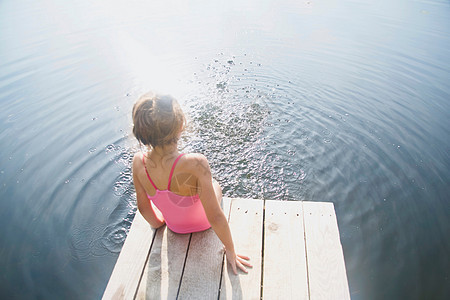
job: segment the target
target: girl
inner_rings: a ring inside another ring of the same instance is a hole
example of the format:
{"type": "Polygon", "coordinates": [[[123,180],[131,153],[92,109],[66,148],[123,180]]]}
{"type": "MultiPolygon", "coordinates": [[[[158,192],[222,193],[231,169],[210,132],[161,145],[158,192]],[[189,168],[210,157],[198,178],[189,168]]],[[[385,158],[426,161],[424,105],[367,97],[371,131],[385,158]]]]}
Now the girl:
{"type": "Polygon", "coordinates": [[[153,228],[158,228],[166,224],[173,231],[179,233],[188,233],[202,231],[211,227],[225,246],[226,257],[232,268],[233,272],[237,275],[237,267],[247,273],[246,267],[252,267],[247,261],[248,257],[236,254],[230,230],[225,216],[220,206],[222,199],[222,191],[218,183],[212,179],[210,167],[206,157],[200,154],[179,154],[177,144],[186,122],[184,115],[176,100],[170,96],[163,96],[149,93],[140,97],[133,107],[133,133],[139,142],[147,146],[149,150],[147,153],[136,153],[133,159],[133,179],[137,196],[138,210],[153,228]]]}

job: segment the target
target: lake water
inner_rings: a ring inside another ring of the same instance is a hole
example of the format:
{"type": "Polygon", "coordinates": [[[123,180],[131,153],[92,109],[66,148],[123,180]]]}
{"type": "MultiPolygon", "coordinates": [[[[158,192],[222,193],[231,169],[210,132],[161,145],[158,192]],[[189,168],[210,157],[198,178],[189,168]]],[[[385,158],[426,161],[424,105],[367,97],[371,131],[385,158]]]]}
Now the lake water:
{"type": "Polygon", "coordinates": [[[450,299],[450,3],[446,1],[333,0],[289,1],[125,1],[2,0],[0,5],[0,298],[11,299],[99,299],[103,293],[136,211],[130,168],[131,156],[139,149],[131,134],[131,107],[138,96],[149,89],[169,93],[178,98],[189,118],[190,125],[180,144],[183,151],[203,152],[210,160],[215,176],[228,196],[286,200],[334,201],[343,247],[352,299],[450,299]]]}

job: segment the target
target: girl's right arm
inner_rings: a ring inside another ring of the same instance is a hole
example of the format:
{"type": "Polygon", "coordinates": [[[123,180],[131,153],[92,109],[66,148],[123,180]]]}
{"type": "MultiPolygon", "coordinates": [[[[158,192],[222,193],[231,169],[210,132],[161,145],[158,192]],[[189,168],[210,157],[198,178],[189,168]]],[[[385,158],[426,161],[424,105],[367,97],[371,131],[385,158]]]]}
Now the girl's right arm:
{"type": "Polygon", "coordinates": [[[153,228],[158,228],[165,224],[164,218],[161,213],[157,208],[153,206],[149,199],[148,199],[144,188],[140,182],[137,175],[139,171],[143,168],[142,161],[139,153],[136,153],[133,159],[132,171],[133,175],[133,181],[135,188],[137,199],[137,203],[139,211],[144,218],[150,225],[153,228]]]}

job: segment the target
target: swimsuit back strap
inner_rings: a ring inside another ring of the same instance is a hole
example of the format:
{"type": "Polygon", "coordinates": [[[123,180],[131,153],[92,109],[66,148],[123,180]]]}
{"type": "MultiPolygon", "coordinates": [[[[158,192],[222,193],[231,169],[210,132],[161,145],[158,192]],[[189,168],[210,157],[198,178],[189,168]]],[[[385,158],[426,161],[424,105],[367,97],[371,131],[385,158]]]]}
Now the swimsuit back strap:
{"type": "Polygon", "coordinates": [[[152,185],[155,189],[156,190],[158,190],[156,186],[152,180],[147,170],[145,160],[145,154],[143,154],[143,158],[142,159],[146,173],[149,180],[152,185]]]}
{"type": "Polygon", "coordinates": [[[185,154],[180,154],[176,159],[173,164],[169,177],[168,185],[167,190],[169,190],[170,189],[171,181],[175,167],[180,158],[185,154]]]}

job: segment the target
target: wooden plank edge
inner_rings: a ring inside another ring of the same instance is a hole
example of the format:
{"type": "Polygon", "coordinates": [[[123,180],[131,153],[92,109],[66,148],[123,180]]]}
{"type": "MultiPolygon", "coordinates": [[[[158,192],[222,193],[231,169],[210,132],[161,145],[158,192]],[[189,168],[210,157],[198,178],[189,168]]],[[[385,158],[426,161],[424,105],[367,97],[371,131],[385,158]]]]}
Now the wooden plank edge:
{"type": "MultiPolygon", "coordinates": [[[[231,211],[231,207],[233,199],[228,197],[223,197],[222,200],[222,208],[227,219],[228,224],[229,222],[231,211]]],[[[225,258],[225,252],[222,256],[222,263],[220,275],[219,289],[218,292],[218,299],[220,299],[220,294],[222,289],[223,279],[226,259],[225,258]]]]}
{"type": "Polygon", "coordinates": [[[152,229],[148,223],[143,217],[137,209],[137,211],[128,234],[115,265],[110,278],[103,294],[102,299],[106,300],[113,299],[134,299],[144,270],[154,239],[156,233],[156,229],[152,229]]]}
{"type": "Polygon", "coordinates": [[[264,286],[264,264],[265,252],[264,254],[265,248],[265,231],[266,223],[265,225],[266,217],[265,215],[266,211],[266,199],[263,199],[262,218],[262,229],[261,248],[261,265],[260,284],[260,295],[261,299],[263,298],[264,286]]]}
{"type": "Polygon", "coordinates": [[[305,249],[304,250],[306,263],[307,279],[308,296],[310,300],[311,295],[310,282],[309,274],[310,274],[309,268],[309,264],[307,246],[307,242],[305,222],[305,212],[304,205],[305,201],[302,201],[302,206],[301,204],[302,210],[302,216],[304,239],[304,245],[305,249]]]}

